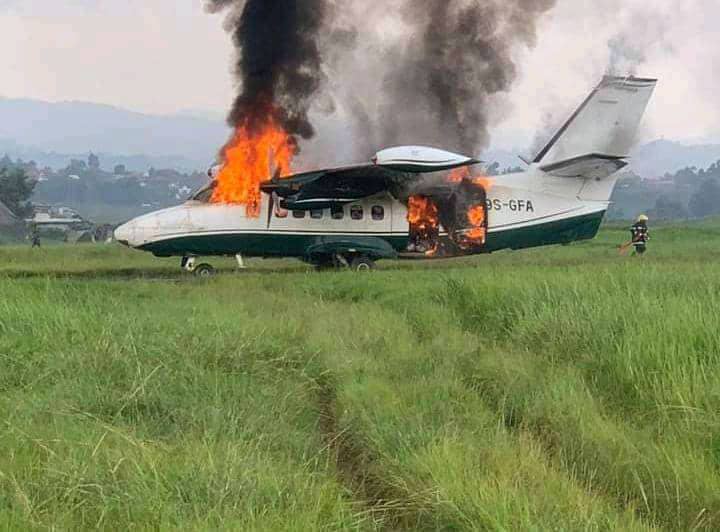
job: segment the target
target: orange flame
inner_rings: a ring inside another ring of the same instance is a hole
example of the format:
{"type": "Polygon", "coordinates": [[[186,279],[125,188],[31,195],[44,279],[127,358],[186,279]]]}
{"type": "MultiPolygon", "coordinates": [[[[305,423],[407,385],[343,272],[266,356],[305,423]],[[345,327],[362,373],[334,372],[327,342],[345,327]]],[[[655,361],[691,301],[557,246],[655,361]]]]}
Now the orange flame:
{"type": "Polygon", "coordinates": [[[261,198],[260,184],[270,178],[275,170],[279,170],[282,177],[290,174],[292,161],[296,152],[295,140],[270,115],[265,123],[258,127],[250,128],[247,123],[240,125],[223,151],[224,163],[217,177],[217,184],[212,197],[212,203],[238,204],[246,206],[247,217],[257,218],[260,214],[261,198]]]}
{"type": "MultiPolygon", "coordinates": [[[[468,210],[467,217],[470,228],[464,233],[464,242],[460,243],[461,247],[466,247],[485,244],[487,236],[486,222],[487,214],[487,207],[484,205],[475,205],[468,210]]],[[[484,175],[480,175],[472,176],[468,167],[464,167],[452,171],[448,177],[448,181],[454,183],[459,183],[466,180],[484,189],[486,193],[490,191],[495,183],[494,179],[484,175]]]]}
{"type": "Polygon", "coordinates": [[[416,240],[422,242],[430,243],[433,247],[425,252],[428,256],[433,255],[438,251],[439,244],[437,240],[440,224],[438,207],[433,201],[424,196],[415,195],[408,198],[408,212],[407,219],[410,225],[411,233],[416,240]]]}
{"type": "Polygon", "coordinates": [[[493,178],[483,175],[472,176],[468,167],[463,167],[454,170],[450,173],[447,179],[449,182],[458,183],[466,179],[471,181],[475,184],[484,188],[487,193],[494,185],[495,181],[493,178]]]}
{"type": "Polygon", "coordinates": [[[462,167],[451,171],[447,179],[450,182],[455,183],[459,183],[464,179],[470,177],[470,172],[468,167],[462,167]]]}
{"type": "Polygon", "coordinates": [[[466,238],[474,244],[484,244],[486,240],[487,232],[485,225],[486,217],[486,207],[482,205],[477,205],[468,210],[468,218],[471,228],[466,234],[466,238]]]}
{"type": "Polygon", "coordinates": [[[408,201],[408,221],[418,232],[424,232],[439,227],[439,218],[437,206],[428,198],[424,196],[411,196],[408,201]]]}

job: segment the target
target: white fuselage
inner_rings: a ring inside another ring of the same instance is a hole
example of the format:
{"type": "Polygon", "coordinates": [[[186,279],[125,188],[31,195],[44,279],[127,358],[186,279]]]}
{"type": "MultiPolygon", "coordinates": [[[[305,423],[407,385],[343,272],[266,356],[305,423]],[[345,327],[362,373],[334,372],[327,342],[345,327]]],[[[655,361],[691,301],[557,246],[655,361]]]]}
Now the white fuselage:
{"type": "MultiPolygon", "coordinates": [[[[132,247],[141,248],[164,241],[192,237],[210,238],[224,235],[283,236],[298,235],[341,235],[389,237],[402,238],[410,234],[406,206],[388,194],[358,200],[344,207],[342,216],[332,217],[329,209],[298,214],[291,212],[281,218],[274,213],[268,228],[267,217],[269,197],[263,194],[260,217],[247,217],[245,206],[204,203],[189,201],[179,206],[155,212],[135,219],[116,230],[116,238],[132,247]],[[354,219],[351,214],[353,207],[362,207],[362,218],[354,219]],[[373,208],[382,207],[383,216],[373,216],[373,208]]],[[[608,208],[610,195],[616,181],[613,176],[599,181],[552,177],[532,166],[525,172],[493,177],[487,195],[489,235],[605,212],[608,208]]]]}

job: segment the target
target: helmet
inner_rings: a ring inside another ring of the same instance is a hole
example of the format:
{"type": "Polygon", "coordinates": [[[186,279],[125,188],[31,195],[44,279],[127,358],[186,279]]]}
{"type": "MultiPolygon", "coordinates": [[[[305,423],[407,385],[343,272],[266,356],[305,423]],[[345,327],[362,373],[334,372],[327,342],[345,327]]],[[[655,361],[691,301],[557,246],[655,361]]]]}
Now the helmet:
{"type": "Polygon", "coordinates": [[[637,222],[645,222],[649,221],[649,218],[645,215],[640,215],[637,220],[637,222]]]}

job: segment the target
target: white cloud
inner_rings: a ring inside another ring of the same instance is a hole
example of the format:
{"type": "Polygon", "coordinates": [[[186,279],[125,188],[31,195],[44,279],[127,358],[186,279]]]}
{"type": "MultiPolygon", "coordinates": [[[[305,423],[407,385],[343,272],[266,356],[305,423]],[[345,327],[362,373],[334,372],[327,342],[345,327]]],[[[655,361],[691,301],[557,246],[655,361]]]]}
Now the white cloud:
{"type": "Polygon", "coordinates": [[[716,27],[720,6],[715,0],[605,0],[599,1],[560,0],[555,9],[540,24],[538,46],[520,59],[522,76],[511,96],[513,111],[495,132],[506,137],[519,130],[533,131],[543,127],[543,117],[550,113],[556,121],[564,119],[607,70],[612,61],[612,53],[608,43],[619,39],[624,44],[629,56],[642,56],[642,60],[635,62],[622,58],[617,65],[624,74],[629,67],[636,75],[658,77],[661,81],[649,108],[642,134],[646,139],[661,137],[680,139],[708,137],[720,133],[720,101],[716,96],[720,87],[720,76],[714,66],[720,64],[720,39],[716,27]]]}
{"type": "Polygon", "coordinates": [[[231,44],[221,27],[222,17],[207,15],[198,0],[78,0],[64,2],[33,0],[31,9],[20,2],[0,3],[0,62],[10,68],[3,76],[2,92],[4,96],[37,98],[52,100],[83,100],[104,102],[156,113],[172,112],[181,109],[223,109],[228,107],[232,96],[232,77],[230,73],[231,44]]]}

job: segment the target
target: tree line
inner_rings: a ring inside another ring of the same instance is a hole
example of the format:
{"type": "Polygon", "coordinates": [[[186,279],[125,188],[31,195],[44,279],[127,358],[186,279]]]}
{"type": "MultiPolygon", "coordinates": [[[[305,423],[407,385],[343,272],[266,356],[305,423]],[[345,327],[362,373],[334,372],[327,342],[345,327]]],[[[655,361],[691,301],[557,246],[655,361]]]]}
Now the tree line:
{"type": "Polygon", "coordinates": [[[642,211],[657,219],[671,220],[678,219],[701,218],[720,215],[720,160],[707,168],[687,167],[673,174],[668,173],[659,179],[643,179],[631,173],[621,177],[612,197],[612,205],[608,215],[612,219],[630,219],[642,211]]]}
{"type": "Polygon", "coordinates": [[[14,215],[21,219],[25,218],[32,215],[32,205],[30,201],[36,186],[36,181],[30,179],[25,169],[12,163],[6,156],[4,159],[0,160],[0,202],[6,206],[14,215]]]}

